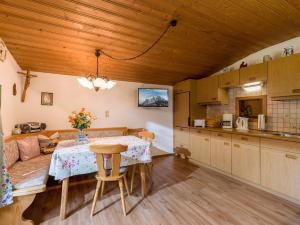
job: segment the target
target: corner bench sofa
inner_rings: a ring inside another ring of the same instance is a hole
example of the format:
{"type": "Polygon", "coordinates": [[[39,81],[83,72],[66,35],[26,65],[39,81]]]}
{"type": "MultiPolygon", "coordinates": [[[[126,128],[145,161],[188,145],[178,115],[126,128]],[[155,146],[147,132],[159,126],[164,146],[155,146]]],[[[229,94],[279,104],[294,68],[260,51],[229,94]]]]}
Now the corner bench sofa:
{"type": "MultiPolygon", "coordinates": [[[[77,134],[77,130],[56,130],[46,131],[48,130],[40,132],[27,134],[14,135],[6,139],[4,151],[7,163],[9,173],[13,187],[14,202],[10,205],[0,209],[1,225],[8,225],[35,224],[30,220],[25,220],[22,215],[25,210],[31,205],[37,193],[46,191],[46,187],[51,159],[51,154],[46,155],[42,154],[34,158],[25,161],[21,161],[18,156],[18,146],[16,140],[34,136],[41,134],[49,137],[51,135],[57,132],[59,133],[59,140],[66,140],[75,139],[77,134]]],[[[129,130],[125,127],[121,127],[117,128],[102,128],[88,129],[84,132],[91,138],[99,137],[120,136],[127,135],[129,130]]]]}

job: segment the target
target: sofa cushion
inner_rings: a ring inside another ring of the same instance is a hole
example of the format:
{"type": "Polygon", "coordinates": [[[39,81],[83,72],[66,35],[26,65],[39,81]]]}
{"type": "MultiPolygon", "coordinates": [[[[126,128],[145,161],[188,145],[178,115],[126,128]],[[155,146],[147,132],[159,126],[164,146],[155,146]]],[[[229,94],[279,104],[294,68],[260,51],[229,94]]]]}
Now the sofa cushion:
{"type": "Polygon", "coordinates": [[[40,155],[40,148],[39,144],[38,139],[35,135],[34,137],[28,137],[21,139],[17,140],[21,160],[24,161],[28,160],[40,155]]]}
{"type": "Polygon", "coordinates": [[[12,167],[8,169],[13,187],[15,189],[21,189],[36,186],[45,184],[47,182],[49,169],[52,155],[40,155],[40,156],[24,161],[19,161],[12,166],[12,167]]]}
{"type": "Polygon", "coordinates": [[[19,152],[18,146],[16,141],[14,140],[5,143],[4,148],[4,154],[6,162],[6,164],[7,168],[11,167],[19,158],[20,157],[19,152]]]}
{"type": "Polygon", "coordinates": [[[44,135],[38,135],[39,144],[41,149],[44,148],[50,148],[48,147],[52,148],[56,146],[59,140],[59,136],[60,137],[58,132],[55,133],[49,137],[48,137],[44,135]]]}

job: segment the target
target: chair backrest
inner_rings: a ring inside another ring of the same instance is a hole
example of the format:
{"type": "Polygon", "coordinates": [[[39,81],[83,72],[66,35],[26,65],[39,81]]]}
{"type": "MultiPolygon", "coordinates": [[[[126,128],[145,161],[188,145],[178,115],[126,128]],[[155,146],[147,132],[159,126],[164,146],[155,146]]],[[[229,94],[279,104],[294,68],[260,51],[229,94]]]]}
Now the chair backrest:
{"type": "Polygon", "coordinates": [[[142,131],[138,133],[138,137],[143,139],[147,141],[150,141],[152,144],[153,139],[154,141],[155,135],[153,132],[147,131],[142,131]]]}
{"type": "Polygon", "coordinates": [[[127,145],[123,145],[117,144],[119,145],[92,145],[90,146],[90,150],[95,153],[96,153],[96,160],[98,168],[98,175],[101,177],[108,177],[106,176],[112,177],[116,177],[120,175],[120,169],[121,157],[120,153],[123,152],[127,151],[128,147],[127,145]],[[108,163],[110,166],[110,168],[107,168],[108,163]],[[108,169],[110,173],[107,173],[108,169]]]}

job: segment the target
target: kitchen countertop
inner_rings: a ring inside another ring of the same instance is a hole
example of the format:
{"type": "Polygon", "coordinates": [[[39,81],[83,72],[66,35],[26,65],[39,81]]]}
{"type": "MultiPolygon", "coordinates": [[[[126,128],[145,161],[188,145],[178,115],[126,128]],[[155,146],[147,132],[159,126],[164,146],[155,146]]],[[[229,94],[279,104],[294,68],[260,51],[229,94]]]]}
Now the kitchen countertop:
{"type": "Polygon", "coordinates": [[[287,141],[298,142],[300,143],[300,135],[297,137],[290,137],[280,136],[272,134],[272,132],[268,131],[262,132],[264,131],[252,130],[245,131],[241,130],[238,130],[234,128],[227,129],[223,128],[213,128],[205,127],[207,128],[194,127],[190,127],[190,129],[200,130],[216,132],[228,133],[232,134],[241,135],[253,136],[257,137],[264,138],[279,140],[287,141]]]}

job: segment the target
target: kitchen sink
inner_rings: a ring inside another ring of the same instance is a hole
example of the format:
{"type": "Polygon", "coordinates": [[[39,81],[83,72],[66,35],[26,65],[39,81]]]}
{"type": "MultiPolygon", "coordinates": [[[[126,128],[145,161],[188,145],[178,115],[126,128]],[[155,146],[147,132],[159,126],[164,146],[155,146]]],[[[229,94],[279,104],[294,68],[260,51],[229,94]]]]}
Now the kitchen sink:
{"type": "Polygon", "coordinates": [[[300,138],[300,134],[287,133],[283,132],[272,132],[269,134],[276,136],[287,137],[296,138],[300,138]]]}

